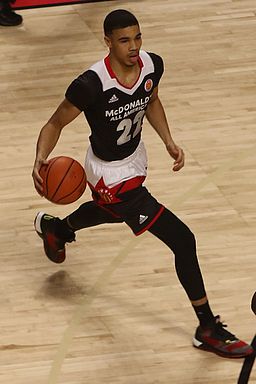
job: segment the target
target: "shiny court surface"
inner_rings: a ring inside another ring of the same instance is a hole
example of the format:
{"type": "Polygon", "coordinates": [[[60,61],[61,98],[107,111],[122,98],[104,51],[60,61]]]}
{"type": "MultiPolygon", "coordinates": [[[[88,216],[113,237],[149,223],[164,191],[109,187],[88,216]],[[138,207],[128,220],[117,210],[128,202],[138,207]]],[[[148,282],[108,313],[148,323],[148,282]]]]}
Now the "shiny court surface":
{"type": "MultiPolygon", "coordinates": [[[[24,18],[24,26],[0,29],[0,94],[1,164],[0,175],[1,303],[0,382],[16,384],[96,384],[100,383],[119,384],[232,384],[236,383],[243,360],[228,360],[192,348],[191,341],[197,322],[190,304],[175,274],[172,255],[164,245],[148,233],[136,238],[124,224],[105,225],[78,232],[76,242],[67,246],[67,259],[63,265],[52,264],[44,256],[41,242],[33,230],[34,215],[41,210],[63,217],[91,197],[88,189],[80,200],[68,206],[56,206],[39,197],[33,187],[31,176],[37,135],[60,101],[72,79],[107,54],[102,35],[102,20],[111,9],[124,8],[133,11],[140,21],[144,42],[144,49],[160,54],[165,62],[165,72],[160,85],[160,96],[165,107],[175,141],[185,150],[187,166],[177,174],[171,173],[171,163],[163,144],[145,120],[143,137],[148,149],[149,173],[146,184],[152,193],[187,224],[197,237],[198,253],[211,305],[214,310],[237,336],[249,342],[255,333],[255,317],[250,308],[251,297],[255,291],[256,207],[256,111],[255,102],[256,44],[255,39],[256,9],[254,0],[229,1],[225,0],[143,0],[139,1],[113,1],[18,11],[24,18]]],[[[88,140],[89,128],[82,115],[64,130],[60,141],[52,155],[67,155],[83,162],[88,140]]],[[[256,381],[255,367],[250,382],[256,381]]]]}

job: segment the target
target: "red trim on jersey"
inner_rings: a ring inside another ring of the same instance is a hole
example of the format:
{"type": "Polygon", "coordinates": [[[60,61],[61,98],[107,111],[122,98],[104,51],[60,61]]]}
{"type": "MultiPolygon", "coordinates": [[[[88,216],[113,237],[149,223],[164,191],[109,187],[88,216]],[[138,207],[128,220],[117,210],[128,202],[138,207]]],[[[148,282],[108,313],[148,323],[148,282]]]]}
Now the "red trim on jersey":
{"type": "Polygon", "coordinates": [[[111,78],[116,78],[116,76],[111,67],[110,63],[110,59],[109,54],[106,58],[105,56],[104,62],[107,70],[111,78]]]}
{"type": "Polygon", "coordinates": [[[136,80],[132,86],[130,86],[130,87],[123,84],[119,81],[116,75],[111,67],[110,61],[110,57],[109,54],[106,58],[105,56],[104,62],[107,70],[109,74],[112,79],[114,78],[121,86],[127,89],[131,89],[135,86],[139,79],[141,74],[141,70],[143,66],[144,66],[142,61],[139,55],[138,59],[138,63],[140,68],[140,72],[137,79],[136,80]]]}
{"type": "Polygon", "coordinates": [[[111,188],[107,187],[104,182],[103,177],[102,177],[94,187],[89,181],[88,184],[91,190],[96,192],[99,196],[98,200],[95,196],[93,196],[94,200],[100,205],[113,204],[123,201],[117,196],[120,194],[136,188],[140,186],[142,184],[146,177],[144,176],[136,176],[136,177],[129,179],[118,184],[111,188]]]}
{"type": "MultiPolygon", "coordinates": [[[[137,176],[133,178],[128,180],[124,181],[123,186],[118,190],[118,194],[126,192],[132,189],[134,189],[140,186],[144,181],[146,177],[144,176],[137,176]]],[[[120,186],[121,182],[119,185],[120,186]]]]}
{"type": "Polygon", "coordinates": [[[138,236],[148,230],[156,221],[160,216],[164,210],[166,208],[163,206],[161,206],[160,210],[158,212],[148,225],[145,227],[140,231],[134,234],[137,236],[138,236]]]}

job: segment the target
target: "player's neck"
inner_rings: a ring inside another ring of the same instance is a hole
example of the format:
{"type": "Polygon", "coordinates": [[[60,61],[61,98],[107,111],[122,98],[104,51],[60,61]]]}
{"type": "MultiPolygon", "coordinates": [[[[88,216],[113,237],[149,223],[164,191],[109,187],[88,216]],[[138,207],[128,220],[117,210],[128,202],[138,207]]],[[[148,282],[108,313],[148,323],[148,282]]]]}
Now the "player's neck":
{"type": "Polygon", "coordinates": [[[125,65],[116,60],[110,55],[109,59],[111,68],[115,75],[115,76],[120,83],[126,86],[132,86],[137,80],[139,76],[140,72],[140,67],[139,63],[137,63],[131,66],[125,65]]]}

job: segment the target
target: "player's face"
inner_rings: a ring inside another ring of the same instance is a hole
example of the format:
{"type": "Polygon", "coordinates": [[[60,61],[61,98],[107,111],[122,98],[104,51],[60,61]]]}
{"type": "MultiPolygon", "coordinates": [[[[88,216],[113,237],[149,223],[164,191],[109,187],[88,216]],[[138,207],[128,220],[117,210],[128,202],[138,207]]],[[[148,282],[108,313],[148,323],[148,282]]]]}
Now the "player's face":
{"type": "Polygon", "coordinates": [[[133,25],[135,26],[130,26],[125,28],[119,29],[114,29],[110,37],[105,37],[105,41],[109,48],[111,56],[115,59],[121,64],[127,66],[134,66],[138,61],[139,53],[142,43],[141,33],[138,25],[133,25]]]}

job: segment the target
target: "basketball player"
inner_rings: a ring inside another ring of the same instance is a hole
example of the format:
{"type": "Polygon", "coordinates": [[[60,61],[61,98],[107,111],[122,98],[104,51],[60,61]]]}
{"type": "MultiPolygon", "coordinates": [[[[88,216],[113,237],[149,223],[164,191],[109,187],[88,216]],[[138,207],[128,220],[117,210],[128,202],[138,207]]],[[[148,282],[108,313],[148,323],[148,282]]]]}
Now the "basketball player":
{"type": "Polygon", "coordinates": [[[145,116],[162,140],[170,156],[174,160],[173,171],[179,171],[184,165],[184,152],[173,140],[169,129],[164,110],[158,96],[158,85],[163,72],[163,61],[158,55],[141,50],[142,40],[138,21],[134,15],[125,10],[115,10],[106,16],[104,23],[105,42],[110,50],[108,56],[95,64],[72,82],[67,89],[64,100],[40,132],[33,172],[33,178],[36,189],[42,192],[42,180],[39,174],[39,170],[42,164],[47,164],[47,158],[55,146],[64,127],[83,112],[91,128],[90,145],[87,151],[85,170],[92,193],[93,200],[82,204],[78,209],[62,220],[41,212],[35,217],[35,229],[43,241],[46,255],[52,262],[61,263],[65,258],[65,243],[75,240],[75,232],[81,229],[105,223],[125,222],[137,236],[147,230],[166,244],[175,255],[175,265],[178,277],[188,296],[198,318],[199,322],[193,341],[195,347],[212,351],[226,357],[245,357],[253,352],[251,347],[226,330],[219,316],[214,316],[208,302],[202,277],[197,259],[195,237],[188,227],[152,196],[143,184],[147,173],[147,161],[145,148],[141,138],[143,120],[145,116]]]}

